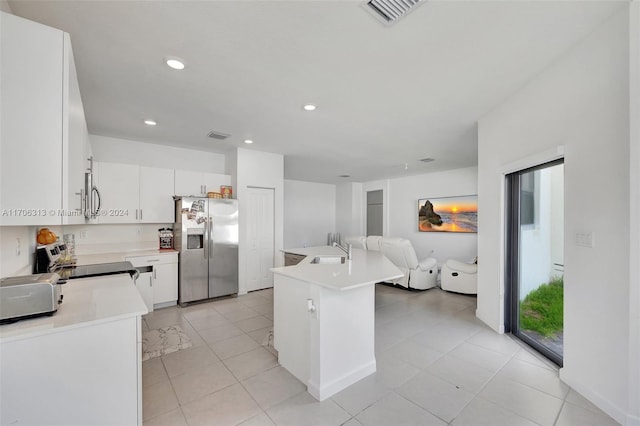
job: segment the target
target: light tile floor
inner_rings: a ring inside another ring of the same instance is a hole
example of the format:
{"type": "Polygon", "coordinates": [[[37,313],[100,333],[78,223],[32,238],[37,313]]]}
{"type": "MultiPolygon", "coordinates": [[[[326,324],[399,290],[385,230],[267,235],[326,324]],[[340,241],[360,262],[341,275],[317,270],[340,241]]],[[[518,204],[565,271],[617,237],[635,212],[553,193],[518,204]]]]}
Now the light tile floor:
{"type": "Polygon", "coordinates": [[[175,307],[157,310],[143,318],[143,328],[152,329],[178,324],[192,339],[193,347],[143,362],[143,410],[145,426],[168,425],[343,425],[348,426],[367,425],[506,425],[613,425],[617,423],[559,380],[557,368],[507,336],[496,334],[475,317],[476,298],[433,289],[423,292],[412,292],[383,285],[376,285],[376,346],[377,372],[320,403],[306,392],[305,386],[279,365],[273,353],[261,344],[273,324],[273,289],[265,290],[238,297],[181,308],[175,307]]]}

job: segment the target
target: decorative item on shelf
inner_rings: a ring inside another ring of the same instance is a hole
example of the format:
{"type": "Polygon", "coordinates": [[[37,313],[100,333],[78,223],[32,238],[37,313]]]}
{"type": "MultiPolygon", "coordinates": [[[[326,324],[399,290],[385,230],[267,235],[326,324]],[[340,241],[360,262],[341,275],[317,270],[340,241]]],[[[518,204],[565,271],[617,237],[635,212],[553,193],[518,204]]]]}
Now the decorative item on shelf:
{"type": "Polygon", "coordinates": [[[208,192],[207,194],[208,198],[223,198],[223,195],[221,193],[215,192],[208,192]]]}
{"type": "Polygon", "coordinates": [[[220,193],[222,194],[222,198],[232,198],[233,192],[232,190],[232,186],[225,185],[221,185],[220,188],[220,193]]]}
{"type": "Polygon", "coordinates": [[[159,228],[159,249],[164,250],[173,249],[173,241],[174,237],[172,228],[159,228]]]}
{"type": "Polygon", "coordinates": [[[41,228],[38,233],[37,236],[37,243],[41,245],[50,244],[56,242],[57,238],[56,234],[49,230],[49,228],[41,228]]]}

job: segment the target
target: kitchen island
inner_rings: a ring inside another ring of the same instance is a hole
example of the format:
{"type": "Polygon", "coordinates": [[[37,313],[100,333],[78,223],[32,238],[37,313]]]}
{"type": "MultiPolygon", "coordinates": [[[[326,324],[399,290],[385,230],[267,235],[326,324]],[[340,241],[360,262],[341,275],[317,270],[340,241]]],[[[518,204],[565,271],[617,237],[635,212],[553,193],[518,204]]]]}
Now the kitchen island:
{"type": "Polygon", "coordinates": [[[141,316],[147,313],[146,307],[130,276],[126,274],[70,280],[62,286],[63,302],[54,315],[22,320],[15,323],[0,326],[0,392],[1,396],[0,424],[83,425],[142,424],[141,397],[141,316]]]}
{"type": "Polygon", "coordinates": [[[375,336],[375,283],[392,280],[403,276],[402,272],[379,252],[353,249],[352,260],[347,260],[344,252],[335,247],[320,246],[285,250],[285,252],[306,256],[298,265],[273,268],[274,278],[274,346],[278,353],[279,363],[307,386],[309,393],[321,401],[376,371],[374,340],[375,336]]]}

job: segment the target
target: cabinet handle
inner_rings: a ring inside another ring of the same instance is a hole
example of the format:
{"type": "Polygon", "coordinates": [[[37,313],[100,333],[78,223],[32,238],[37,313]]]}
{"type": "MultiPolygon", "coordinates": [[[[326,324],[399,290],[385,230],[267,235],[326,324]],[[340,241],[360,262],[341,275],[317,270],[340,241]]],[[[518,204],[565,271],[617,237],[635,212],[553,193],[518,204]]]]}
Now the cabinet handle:
{"type": "Polygon", "coordinates": [[[159,259],[149,259],[151,260],[147,260],[147,262],[157,262],[161,260],[159,259]]]}
{"type": "Polygon", "coordinates": [[[138,220],[138,209],[135,210],[135,215],[136,215],[135,219],[138,220]]]}
{"type": "Polygon", "coordinates": [[[140,209],[140,220],[143,220],[143,211],[144,210],[140,209]]]}
{"type": "Polygon", "coordinates": [[[151,288],[153,285],[153,281],[150,275],[149,280],[149,284],[151,288]]]}
{"type": "Polygon", "coordinates": [[[157,271],[154,267],[153,274],[153,278],[156,279],[157,277],[157,271]]]}
{"type": "Polygon", "coordinates": [[[203,185],[203,194],[206,194],[207,192],[207,186],[205,185],[203,185]]]}

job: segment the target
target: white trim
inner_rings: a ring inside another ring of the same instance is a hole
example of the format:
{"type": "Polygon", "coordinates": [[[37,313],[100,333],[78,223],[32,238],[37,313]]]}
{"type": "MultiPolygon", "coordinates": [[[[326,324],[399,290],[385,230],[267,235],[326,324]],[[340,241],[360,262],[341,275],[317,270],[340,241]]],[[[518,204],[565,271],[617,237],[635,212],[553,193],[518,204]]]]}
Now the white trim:
{"type": "Polygon", "coordinates": [[[623,409],[593,390],[594,389],[584,384],[584,379],[579,377],[581,374],[573,375],[571,368],[564,367],[559,369],[559,378],[568,385],[616,421],[622,425],[631,425],[627,421],[631,416],[623,409]]]}
{"type": "Polygon", "coordinates": [[[500,170],[501,174],[504,176],[511,173],[523,170],[553,161],[564,157],[565,155],[564,145],[558,145],[556,148],[533,154],[516,161],[503,165],[500,170]]]}
{"type": "Polygon", "coordinates": [[[321,388],[313,381],[309,380],[307,388],[309,393],[315,398],[320,401],[322,401],[362,379],[376,372],[376,361],[374,358],[372,361],[358,368],[327,384],[321,388]]]}

